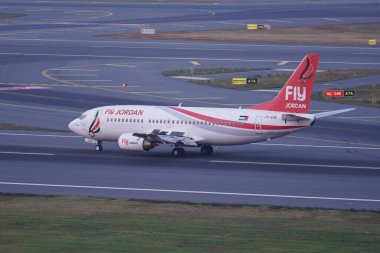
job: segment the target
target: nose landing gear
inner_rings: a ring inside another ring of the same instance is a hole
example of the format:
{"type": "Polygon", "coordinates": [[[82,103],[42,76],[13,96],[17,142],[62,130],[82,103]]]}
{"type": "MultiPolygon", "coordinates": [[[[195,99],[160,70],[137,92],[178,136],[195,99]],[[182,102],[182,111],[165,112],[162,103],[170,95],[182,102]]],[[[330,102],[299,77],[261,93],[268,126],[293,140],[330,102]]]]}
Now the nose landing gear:
{"type": "Polygon", "coordinates": [[[98,151],[102,151],[103,150],[102,141],[97,141],[97,145],[95,146],[95,150],[98,151]]]}

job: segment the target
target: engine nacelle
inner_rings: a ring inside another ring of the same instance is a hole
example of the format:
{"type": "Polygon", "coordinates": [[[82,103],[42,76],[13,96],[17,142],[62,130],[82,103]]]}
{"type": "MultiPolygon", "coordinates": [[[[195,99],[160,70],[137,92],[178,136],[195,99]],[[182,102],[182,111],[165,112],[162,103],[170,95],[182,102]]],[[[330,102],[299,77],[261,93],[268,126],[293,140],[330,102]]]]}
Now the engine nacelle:
{"type": "Polygon", "coordinates": [[[129,133],[124,133],[126,134],[122,134],[118,139],[118,144],[121,149],[137,151],[147,151],[156,146],[150,141],[144,138],[133,136],[133,134],[129,133]]]}

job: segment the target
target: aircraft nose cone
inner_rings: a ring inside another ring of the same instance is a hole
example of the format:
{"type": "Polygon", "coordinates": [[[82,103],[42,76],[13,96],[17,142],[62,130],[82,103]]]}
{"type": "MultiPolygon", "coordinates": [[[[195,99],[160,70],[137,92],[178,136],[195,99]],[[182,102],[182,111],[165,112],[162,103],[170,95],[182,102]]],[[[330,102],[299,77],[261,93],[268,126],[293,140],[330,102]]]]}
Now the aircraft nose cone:
{"type": "Polygon", "coordinates": [[[72,121],[68,124],[68,128],[72,131],[76,133],[77,133],[78,127],[77,121],[76,119],[72,121]]]}

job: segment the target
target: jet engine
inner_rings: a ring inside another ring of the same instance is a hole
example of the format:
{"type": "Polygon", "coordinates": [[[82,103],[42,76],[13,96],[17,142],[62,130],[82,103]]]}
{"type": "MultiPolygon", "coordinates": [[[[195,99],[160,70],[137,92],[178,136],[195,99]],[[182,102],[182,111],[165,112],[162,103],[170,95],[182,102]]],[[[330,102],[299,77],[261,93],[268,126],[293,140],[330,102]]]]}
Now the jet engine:
{"type": "Polygon", "coordinates": [[[144,138],[133,136],[133,134],[129,133],[124,133],[126,134],[122,134],[118,139],[118,144],[121,149],[137,151],[148,151],[156,146],[153,142],[144,138]]]}

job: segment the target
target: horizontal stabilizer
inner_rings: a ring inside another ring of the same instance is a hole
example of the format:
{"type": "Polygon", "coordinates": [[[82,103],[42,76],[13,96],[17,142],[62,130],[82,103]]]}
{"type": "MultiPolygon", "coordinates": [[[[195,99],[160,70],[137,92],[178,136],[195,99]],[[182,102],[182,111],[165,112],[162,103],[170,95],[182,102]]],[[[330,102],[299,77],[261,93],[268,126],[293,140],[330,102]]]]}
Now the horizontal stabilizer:
{"type": "Polygon", "coordinates": [[[319,113],[314,114],[316,118],[320,118],[330,116],[337,114],[338,114],[354,110],[357,108],[349,108],[347,109],[337,110],[325,112],[319,113]]]}
{"type": "Polygon", "coordinates": [[[283,114],[282,116],[282,120],[287,121],[296,121],[311,120],[311,118],[303,117],[298,115],[292,114],[283,114]]]}

